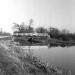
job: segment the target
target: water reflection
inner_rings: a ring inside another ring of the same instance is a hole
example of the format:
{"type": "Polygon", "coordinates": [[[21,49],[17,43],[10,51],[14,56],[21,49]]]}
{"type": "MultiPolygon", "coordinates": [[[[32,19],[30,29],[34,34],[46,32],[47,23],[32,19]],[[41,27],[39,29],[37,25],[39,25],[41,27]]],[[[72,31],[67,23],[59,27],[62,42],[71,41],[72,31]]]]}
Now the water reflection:
{"type": "Polygon", "coordinates": [[[73,74],[72,72],[73,75],[75,74],[74,69],[75,71],[75,65],[74,67],[75,63],[75,47],[71,44],[51,44],[53,43],[47,44],[46,45],[39,43],[35,43],[37,44],[28,42],[26,43],[22,44],[24,43],[20,44],[26,49],[27,49],[27,50],[30,55],[34,55],[38,57],[39,57],[45,61],[49,62],[48,63],[63,67],[69,70],[69,69],[72,70],[73,74]]]}
{"type": "Polygon", "coordinates": [[[23,46],[30,46],[28,47],[33,46],[47,46],[48,48],[55,47],[64,47],[62,48],[74,46],[73,44],[67,43],[51,43],[53,42],[48,43],[44,43],[35,41],[31,41],[31,39],[29,39],[29,41],[20,42],[20,45],[23,46]]]}
{"type": "Polygon", "coordinates": [[[35,46],[31,44],[27,45],[29,46],[23,46],[24,48],[28,50],[28,52],[32,55],[34,55],[41,58],[43,61],[46,61],[51,64],[63,67],[69,70],[72,70],[73,73],[71,74],[75,74],[74,69],[75,71],[75,65],[74,67],[75,63],[75,47],[73,46],[69,47],[67,46],[61,47],[63,46],[55,46],[48,44],[50,45],[36,46],[35,44],[35,46]]]}

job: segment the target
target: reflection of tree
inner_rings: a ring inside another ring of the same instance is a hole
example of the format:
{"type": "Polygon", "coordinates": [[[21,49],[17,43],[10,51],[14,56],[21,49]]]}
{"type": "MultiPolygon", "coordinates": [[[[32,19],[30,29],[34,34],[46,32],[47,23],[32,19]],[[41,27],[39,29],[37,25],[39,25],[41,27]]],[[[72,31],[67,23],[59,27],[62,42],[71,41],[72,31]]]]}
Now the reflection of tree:
{"type": "Polygon", "coordinates": [[[32,52],[31,46],[28,46],[28,51],[30,56],[34,55],[33,54],[33,50],[32,52]]]}

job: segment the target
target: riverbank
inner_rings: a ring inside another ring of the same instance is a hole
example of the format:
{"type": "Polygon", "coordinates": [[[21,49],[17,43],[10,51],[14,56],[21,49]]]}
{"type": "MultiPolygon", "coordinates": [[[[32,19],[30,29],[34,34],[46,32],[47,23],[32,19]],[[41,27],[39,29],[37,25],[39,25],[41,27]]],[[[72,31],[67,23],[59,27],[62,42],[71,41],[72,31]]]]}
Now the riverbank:
{"type": "Polygon", "coordinates": [[[51,47],[58,47],[56,46],[67,47],[65,46],[70,47],[71,46],[75,46],[75,42],[71,40],[69,41],[65,41],[54,39],[49,39],[48,42],[51,47]]]}
{"type": "Polygon", "coordinates": [[[55,66],[49,65],[48,64],[48,63],[43,62],[35,56],[34,56],[28,51],[27,53],[24,48],[23,50],[20,46],[18,46],[13,42],[9,41],[5,41],[1,40],[0,43],[0,75],[70,75],[68,74],[69,72],[62,68],[59,68],[55,66]]]}
{"type": "Polygon", "coordinates": [[[29,45],[34,46],[40,46],[41,45],[42,46],[47,45],[51,47],[58,47],[56,46],[66,47],[75,46],[75,41],[72,40],[66,41],[55,39],[52,38],[42,39],[41,40],[33,38],[33,40],[29,41],[28,42],[28,38],[22,37],[18,38],[20,37],[13,39],[15,42],[19,42],[20,45],[25,45],[25,46],[29,45]]]}

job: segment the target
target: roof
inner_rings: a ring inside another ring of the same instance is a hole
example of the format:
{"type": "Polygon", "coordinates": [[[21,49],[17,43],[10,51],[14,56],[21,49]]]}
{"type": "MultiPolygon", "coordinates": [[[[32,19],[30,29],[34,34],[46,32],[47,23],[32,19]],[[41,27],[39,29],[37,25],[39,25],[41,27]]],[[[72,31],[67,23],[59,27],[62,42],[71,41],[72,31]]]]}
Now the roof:
{"type": "Polygon", "coordinates": [[[48,36],[48,34],[46,33],[15,33],[12,35],[20,35],[25,36],[23,35],[27,36],[29,35],[32,36],[48,36]]]}

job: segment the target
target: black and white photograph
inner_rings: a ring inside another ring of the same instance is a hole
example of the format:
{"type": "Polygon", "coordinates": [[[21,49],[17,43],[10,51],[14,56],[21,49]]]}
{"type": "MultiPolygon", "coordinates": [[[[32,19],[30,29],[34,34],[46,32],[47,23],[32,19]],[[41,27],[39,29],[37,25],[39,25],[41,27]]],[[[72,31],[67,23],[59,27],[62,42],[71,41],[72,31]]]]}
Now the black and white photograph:
{"type": "Polygon", "coordinates": [[[0,75],[75,75],[75,0],[0,0],[0,75]]]}

